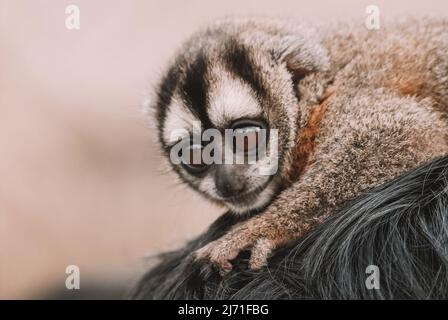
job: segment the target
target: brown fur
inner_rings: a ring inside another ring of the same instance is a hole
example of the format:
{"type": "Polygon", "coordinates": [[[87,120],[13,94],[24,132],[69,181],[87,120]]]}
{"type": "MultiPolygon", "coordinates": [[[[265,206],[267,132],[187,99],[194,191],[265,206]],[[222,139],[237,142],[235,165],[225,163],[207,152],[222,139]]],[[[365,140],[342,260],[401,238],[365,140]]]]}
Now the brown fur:
{"type": "MultiPolygon", "coordinates": [[[[278,174],[285,189],[261,213],[236,226],[223,237],[207,245],[196,253],[198,258],[210,259],[226,271],[231,269],[230,261],[246,248],[252,249],[251,268],[258,268],[264,266],[271,250],[294,239],[321,222],[330,214],[355,197],[400,175],[430,160],[448,153],[448,19],[407,20],[399,23],[390,23],[378,31],[367,30],[362,23],[342,23],[313,29],[299,23],[249,19],[219,23],[198,38],[202,41],[193,41],[193,48],[214,46],[214,52],[220,52],[219,40],[223,34],[228,34],[241,45],[251,49],[251,55],[256,65],[257,81],[264,85],[275,98],[271,104],[264,103],[263,108],[273,128],[279,128],[282,164],[278,174]],[[299,100],[290,90],[293,86],[291,81],[298,81],[299,100]],[[267,51],[280,58],[280,63],[274,63],[265,56],[267,51]],[[202,37],[212,37],[217,34],[216,38],[205,40],[202,37]]],[[[187,56],[193,56],[195,51],[190,48],[187,56]]]]}
{"type": "Polygon", "coordinates": [[[301,131],[299,134],[299,141],[296,148],[296,151],[293,152],[294,158],[288,178],[285,179],[288,185],[297,180],[311,163],[311,160],[314,154],[315,145],[315,141],[321,129],[320,126],[323,118],[328,107],[329,102],[328,100],[334,92],[330,89],[325,95],[322,102],[312,108],[308,123],[301,131]]]}

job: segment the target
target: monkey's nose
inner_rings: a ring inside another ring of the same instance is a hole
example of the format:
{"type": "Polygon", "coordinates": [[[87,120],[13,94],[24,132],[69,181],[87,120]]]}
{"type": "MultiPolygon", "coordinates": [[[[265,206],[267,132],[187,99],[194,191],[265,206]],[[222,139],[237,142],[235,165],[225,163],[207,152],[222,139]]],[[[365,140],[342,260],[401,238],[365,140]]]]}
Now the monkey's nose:
{"type": "Polygon", "coordinates": [[[215,174],[215,184],[218,191],[220,195],[224,198],[232,197],[237,195],[241,193],[245,190],[245,186],[243,182],[240,178],[228,171],[224,170],[218,170],[215,174]]]}

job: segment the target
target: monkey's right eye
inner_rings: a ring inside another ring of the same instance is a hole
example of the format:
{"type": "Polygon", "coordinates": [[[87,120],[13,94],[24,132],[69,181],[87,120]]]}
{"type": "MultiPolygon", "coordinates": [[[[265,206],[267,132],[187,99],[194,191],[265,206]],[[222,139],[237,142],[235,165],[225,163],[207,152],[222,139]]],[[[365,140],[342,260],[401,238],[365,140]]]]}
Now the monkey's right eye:
{"type": "Polygon", "coordinates": [[[181,157],[182,161],[181,162],[185,169],[192,174],[199,174],[205,172],[209,166],[203,161],[202,155],[203,147],[201,144],[189,144],[184,148],[182,148],[181,153],[181,157]]]}

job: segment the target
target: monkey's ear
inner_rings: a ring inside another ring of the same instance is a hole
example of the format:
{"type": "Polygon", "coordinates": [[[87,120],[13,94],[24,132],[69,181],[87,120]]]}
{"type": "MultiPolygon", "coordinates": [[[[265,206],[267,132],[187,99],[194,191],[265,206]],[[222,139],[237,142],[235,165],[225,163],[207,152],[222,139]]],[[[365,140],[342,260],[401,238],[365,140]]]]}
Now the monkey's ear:
{"type": "Polygon", "coordinates": [[[299,37],[291,35],[287,35],[276,39],[276,43],[274,44],[273,55],[276,60],[280,63],[284,63],[289,72],[292,74],[292,78],[295,83],[310,73],[327,70],[329,66],[329,58],[327,52],[321,45],[321,44],[311,39],[299,37]]]}

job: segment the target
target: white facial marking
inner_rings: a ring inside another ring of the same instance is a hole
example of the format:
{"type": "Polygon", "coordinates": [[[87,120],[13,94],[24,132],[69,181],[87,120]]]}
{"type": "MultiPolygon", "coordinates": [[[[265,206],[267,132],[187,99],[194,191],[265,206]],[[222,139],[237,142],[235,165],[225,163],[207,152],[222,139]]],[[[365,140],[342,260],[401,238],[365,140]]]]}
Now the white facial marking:
{"type": "Polygon", "coordinates": [[[206,193],[214,198],[219,198],[219,196],[216,190],[215,181],[212,175],[208,175],[204,177],[203,177],[200,182],[199,185],[199,190],[205,193],[206,193]]]}
{"type": "Polygon", "coordinates": [[[183,104],[178,98],[174,97],[173,98],[167,113],[165,122],[163,136],[165,143],[170,144],[177,141],[171,141],[173,132],[177,132],[181,131],[190,132],[193,128],[193,123],[199,121],[183,104]]]}
{"type": "Polygon", "coordinates": [[[213,123],[218,127],[222,127],[229,121],[247,117],[255,117],[261,114],[262,111],[251,88],[245,83],[240,80],[233,78],[228,73],[223,73],[217,80],[216,84],[211,87],[210,94],[210,104],[208,110],[208,114],[211,121],[213,123]]]}

